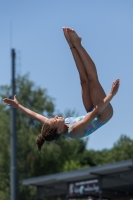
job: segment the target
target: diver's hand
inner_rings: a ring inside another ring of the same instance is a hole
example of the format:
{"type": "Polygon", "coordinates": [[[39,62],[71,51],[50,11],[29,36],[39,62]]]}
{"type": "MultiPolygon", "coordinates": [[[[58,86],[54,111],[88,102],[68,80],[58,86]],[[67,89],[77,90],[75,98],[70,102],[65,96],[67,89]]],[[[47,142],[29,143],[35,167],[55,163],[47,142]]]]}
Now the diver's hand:
{"type": "Polygon", "coordinates": [[[19,103],[16,97],[16,95],[14,95],[14,99],[13,100],[8,98],[4,98],[3,100],[4,102],[7,106],[11,106],[17,108],[18,108],[19,103]]]}
{"type": "Polygon", "coordinates": [[[120,83],[120,79],[116,79],[116,81],[112,83],[112,84],[110,95],[111,93],[114,97],[118,91],[120,83]]]}

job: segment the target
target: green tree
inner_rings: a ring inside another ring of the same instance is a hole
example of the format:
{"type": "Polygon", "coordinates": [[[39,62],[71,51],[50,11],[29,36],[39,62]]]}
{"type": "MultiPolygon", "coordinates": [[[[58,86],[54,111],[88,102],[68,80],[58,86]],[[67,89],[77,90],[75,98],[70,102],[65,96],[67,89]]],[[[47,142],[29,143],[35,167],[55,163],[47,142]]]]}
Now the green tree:
{"type": "Polygon", "coordinates": [[[64,164],[63,172],[64,171],[69,171],[74,170],[81,169],[81,166],[78,160],[72,160],[68,161],[66,160],[64,164]]]}
{"type": "Polygon", "coordinates": [[[113,148],[109,151],[108,155],[107,162],[115,162],[129,159],[133,159],[133,153],[132,155],[133,149],[133,140],[129,138],[129,137],[125,135],[121,135],[121,136],[118,141],[114,144],[113,148]]]}
{"type": "Polygon", "coordinates": [[[4,106],[0,104],[0,199],[7,200],[5,199],[9,199],[9,159],[10,155],[9,138],[9,113],[7,109],[6,111],[4,106]]]}
{"type": "Polygon", "coordinates": [[[88,157],[87,158],[91,160],[91,166],[96,165],[101,165],[109,163],[117,162],[133,158],[132,151],[133,153],[133,140],[129,138],[129,137],[125,135],[121,135],[117,142],[115,142],[115,143],[111,149],[104,149],[100,151],[89,150],[87,153],[88,157]]]}
{"type": "Polygon", "coordinates": [[[106,158],[108,157],[109,150],[105,149],[101,150],[97,150],[99,151],[92,150],[89,150],[88,153],[89,158],[91,162],[90,161],[91,165],[92,166],[96,166],[106,164],[107,162],[106,158]]]}

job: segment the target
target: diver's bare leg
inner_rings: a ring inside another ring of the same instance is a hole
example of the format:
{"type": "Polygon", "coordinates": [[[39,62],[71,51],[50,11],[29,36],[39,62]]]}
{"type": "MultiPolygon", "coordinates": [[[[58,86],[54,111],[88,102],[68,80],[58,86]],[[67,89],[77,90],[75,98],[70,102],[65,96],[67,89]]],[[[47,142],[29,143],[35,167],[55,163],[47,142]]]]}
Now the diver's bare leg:
{"type": "MultiPolygon", "coordinates": [[[[93,105],[95,106],[101,102],[105,97],[106,95],[98,79],[98,77],[96,67],[94,63],[91,58],[81,44],[81,39],[76,33],[74,30],[69,28],[68,31],[68,33],[70,37],[72,43],[78,52],[81,59],[86,70],[87,74],[87,75],[89,82],[90,93],[93,105]]],[[[99,116],[99,118],[102,123],[106,122],[112,117],[113,113],[113,109],[110,103],[106,108],[99,116]]]]}
{"type": "Polygon", "coordinates": [[[70,37],[67,31],[67,28],[63,28],[64,35],[67,41],[72,53],[74,59],[79,73],[80,80],[82,91],[82,97],[84,106],[87,112],[93,107],[92,101],[91,99],[90,92],[89,83],[86,70],[80,57],[76,49],[71,42],[70,37]]]}

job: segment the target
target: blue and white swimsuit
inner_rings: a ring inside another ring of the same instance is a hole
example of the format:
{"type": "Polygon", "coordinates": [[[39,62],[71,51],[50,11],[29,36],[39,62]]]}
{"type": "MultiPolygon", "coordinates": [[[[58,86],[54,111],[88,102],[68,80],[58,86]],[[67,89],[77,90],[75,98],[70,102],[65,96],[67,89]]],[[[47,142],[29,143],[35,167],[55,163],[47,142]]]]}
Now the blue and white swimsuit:
{"type": "MultiPolygon", "coordinates": [[[[81,138],[85,137],[89,135],[105,124],[106,123],[101,123],[98,117],[96,117],[88,126],[86,129],[85,135],[81,137],[79,138],[81,138]]],[[[77,122],[82,121],[80,120],[84,119],[85,115],[84,116],[74,117],[70,117],[65,119],[65,124],[70,124],[69,128],[68,129],[68,134],[63,134],[61,135],[66,136],[72,138],[73,138],[70,134],[72,126],[77,122]]]]}

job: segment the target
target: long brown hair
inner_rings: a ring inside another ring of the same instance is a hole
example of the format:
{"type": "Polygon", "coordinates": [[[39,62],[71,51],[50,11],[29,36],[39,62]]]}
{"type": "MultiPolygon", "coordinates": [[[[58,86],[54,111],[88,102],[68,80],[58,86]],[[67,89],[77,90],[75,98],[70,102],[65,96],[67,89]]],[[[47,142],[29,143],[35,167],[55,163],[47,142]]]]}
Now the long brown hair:
{"type": "Polygon", "coordinates": [[[44,123],[41,130],[41,134],[37,137],[36,141],[36,145],[37,145],[39,151],[41,150],[42,146],[43,145],[45,141],[53,141],[54,139],[55,143],[59,138],[61,134],[58,134],[57,132],[57,128],[51,127],[49,123],[45,123],[45,125],[44,123]]]}

